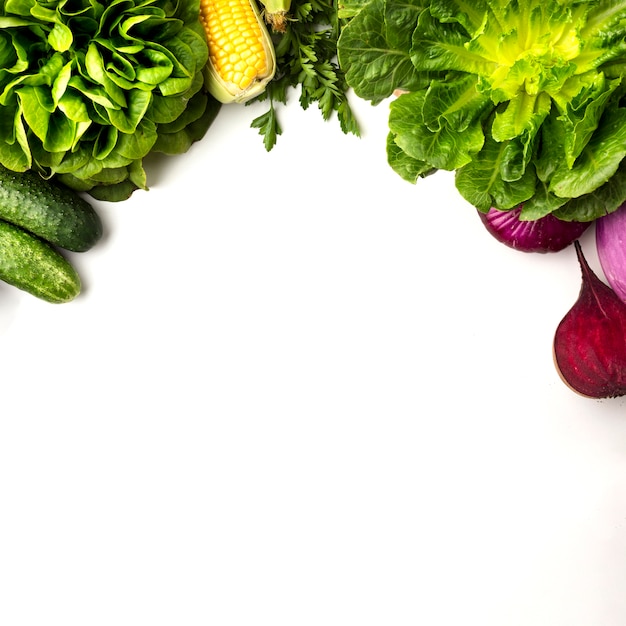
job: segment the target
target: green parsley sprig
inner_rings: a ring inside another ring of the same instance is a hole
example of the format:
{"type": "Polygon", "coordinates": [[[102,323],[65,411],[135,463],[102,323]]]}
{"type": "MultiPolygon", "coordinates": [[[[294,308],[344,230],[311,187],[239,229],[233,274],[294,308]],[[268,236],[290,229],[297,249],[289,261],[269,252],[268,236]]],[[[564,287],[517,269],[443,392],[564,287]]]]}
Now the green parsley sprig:
{"type": "Polygon", "coordinates": [[[282,132],[278,117],[276,104],[287,104],[289,90],[296,88],[300,90],[299,102],[304,111],[312,104],[316,103],[325,121],[336,114],[341,130],[346,134],[360,135],[358,123],[349,105],[347,94],[349,88],[337,61],[337,43],[342,22],[337,15],[337,9],[333,0],[310,0],[306,1],[292,0],[290,16],[283,33],[271,33],[275,46],[277,66],[276,76],[268,85],[265,91],[249,102],[269,101],[269,109],[251,122],[251,127],[258,129],[268,152],[273,148],[282,132]]]}

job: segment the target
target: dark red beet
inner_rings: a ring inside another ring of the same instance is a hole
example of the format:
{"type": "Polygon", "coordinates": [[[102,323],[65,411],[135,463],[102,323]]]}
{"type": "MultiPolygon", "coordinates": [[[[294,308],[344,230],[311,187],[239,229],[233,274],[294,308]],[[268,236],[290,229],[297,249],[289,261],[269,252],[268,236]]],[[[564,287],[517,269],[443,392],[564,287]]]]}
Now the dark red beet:
{"type": "Polygon", "coordinates": [[[608,398],[626,395],[626,305],[609,286],[602,282],[590,268],[584,256],[579,241],[574,242],[582,274],[582,285],[578,299],[557,327],[553,344],[555,364],[561,377],[566,384],[581,395],[592,398],[608,398]]]}

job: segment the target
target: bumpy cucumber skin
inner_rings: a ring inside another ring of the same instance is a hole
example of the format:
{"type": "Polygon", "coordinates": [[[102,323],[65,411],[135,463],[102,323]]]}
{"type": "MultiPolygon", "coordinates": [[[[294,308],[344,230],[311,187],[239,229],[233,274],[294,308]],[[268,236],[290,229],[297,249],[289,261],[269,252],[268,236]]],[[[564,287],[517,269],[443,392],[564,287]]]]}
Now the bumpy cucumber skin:
{"type": "Polygon", "coordinates": [[[14,172],[0,166],[0,219],[17,225],[33,233],[56,246],[73,252],[83,252],[91,248],[101,238],[103,231],[101,219],[91,204],[76,192],[53,181],[44,179],[36,171],[14,172]]]}
{"type": "Polygon", "coordinates": [[[0,279],[49,303],[64,303],[73,300],[81,292],[81,282],[78,274],[72,265],[51,245],[34,235],[12,224],[0,220],[0,279]]]}

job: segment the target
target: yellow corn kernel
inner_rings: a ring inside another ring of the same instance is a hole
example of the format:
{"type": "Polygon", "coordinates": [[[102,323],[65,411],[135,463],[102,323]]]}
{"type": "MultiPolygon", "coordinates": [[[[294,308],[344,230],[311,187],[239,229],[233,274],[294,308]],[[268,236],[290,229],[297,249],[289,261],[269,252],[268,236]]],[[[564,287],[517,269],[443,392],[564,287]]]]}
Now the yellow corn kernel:
{"type": "Polygon", "coordinates": [[[209,53],[209,59],[205,69],[205,80],[207,88],[214,97],[223,103],[234,102],[244,102],[262,93],[268,82],[275,76],[276,62],[274,46],[254,0],[200,0],[200,21],[205,30],[209,53]]]}

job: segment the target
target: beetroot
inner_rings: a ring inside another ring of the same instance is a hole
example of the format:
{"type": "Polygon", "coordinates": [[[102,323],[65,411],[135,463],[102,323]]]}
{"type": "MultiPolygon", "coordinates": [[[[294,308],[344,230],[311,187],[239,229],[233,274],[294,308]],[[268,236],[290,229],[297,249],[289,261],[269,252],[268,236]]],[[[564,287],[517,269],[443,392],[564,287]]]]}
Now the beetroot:
{"type": "Polygon", "coordinates": [[[584,396],[592,398],[608,398],[626,395],[626,305],[610,287],[601,281],[589,266],[584,256],[579,241],[574,242],[582,276],[582,284],[578,299],[559,324],[554,337],[553,351],[556,368],[564,382],[575,391],[584,396]]]}

